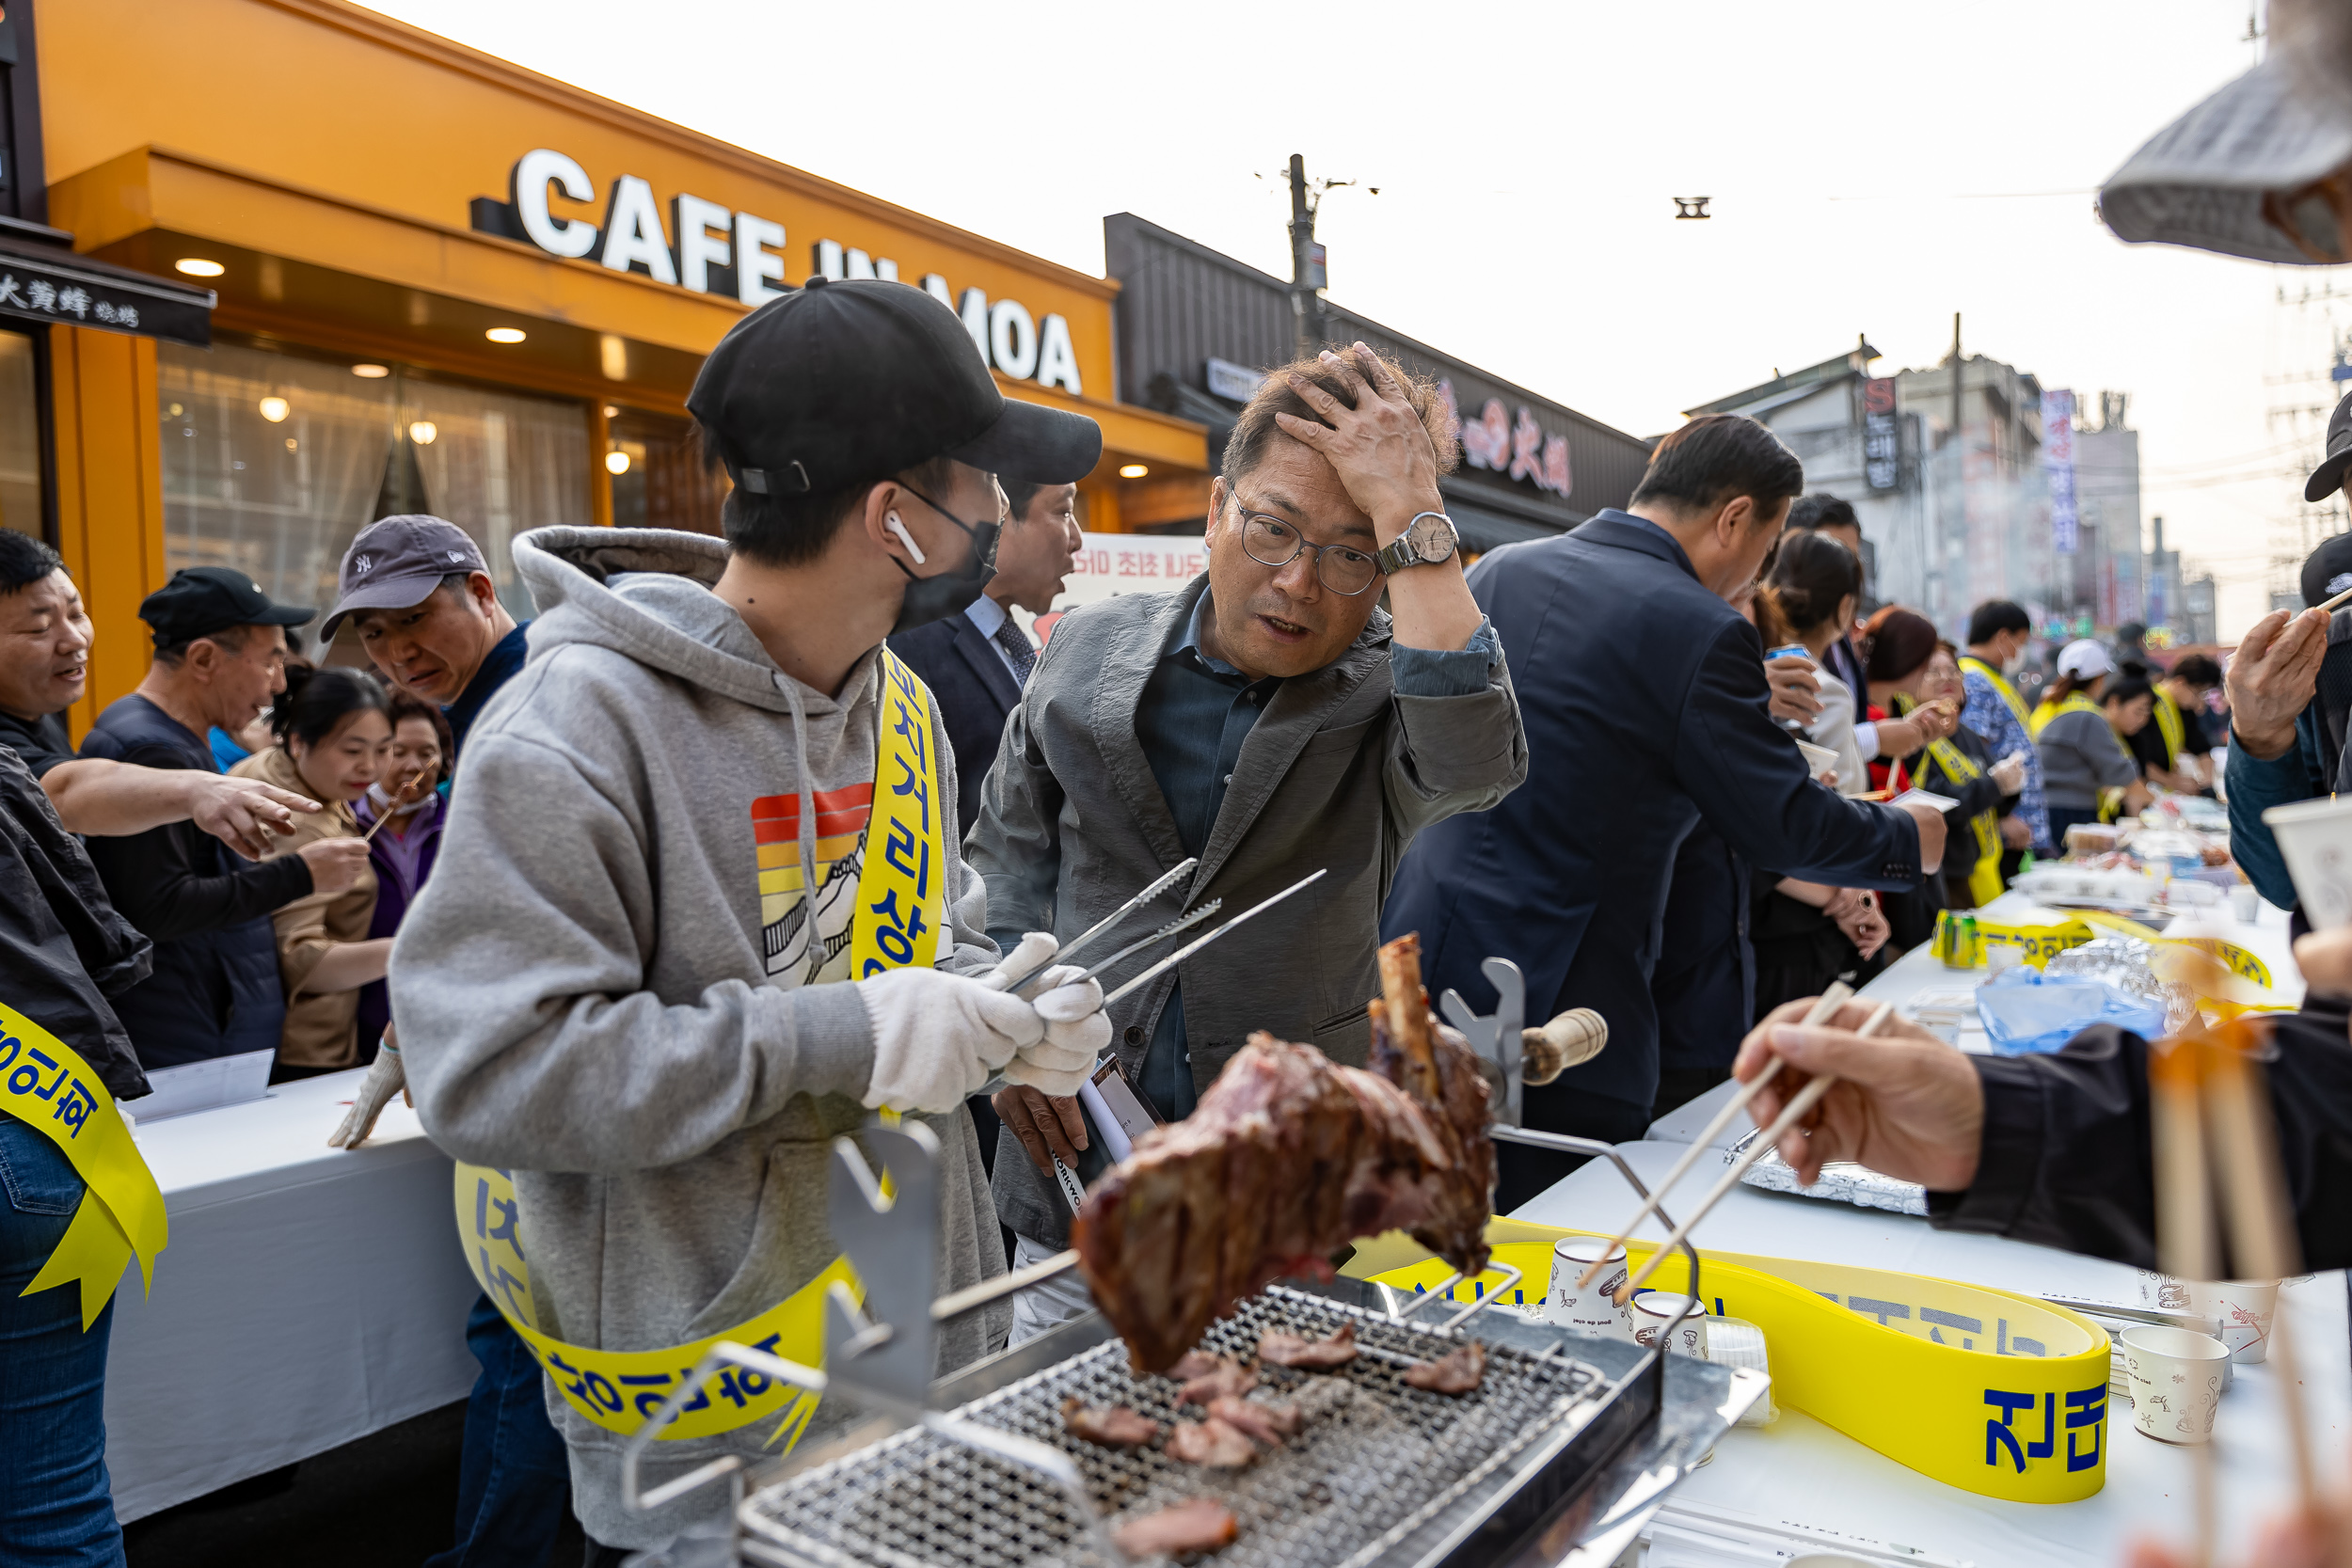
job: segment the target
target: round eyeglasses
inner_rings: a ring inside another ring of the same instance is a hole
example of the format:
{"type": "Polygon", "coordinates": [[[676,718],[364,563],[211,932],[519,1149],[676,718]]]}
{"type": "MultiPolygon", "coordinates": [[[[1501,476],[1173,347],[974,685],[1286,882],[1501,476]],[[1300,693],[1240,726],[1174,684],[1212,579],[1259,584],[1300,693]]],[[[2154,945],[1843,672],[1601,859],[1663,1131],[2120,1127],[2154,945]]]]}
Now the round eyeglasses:
{"type": "Polygon", "coordinates": [[[1357,596],[1371,588],[1380,574],[1375,556],[1346,545],[1317,546],[1305,539],[1294,524],[1277,515],[1250,511],[1234,502],[1242,520],[1242,547],[1252,560],[1274,568],[1287,565],[1304,551],[1314,551],[1316,578],[1327,590],[1343,596],[1357,596]]]}

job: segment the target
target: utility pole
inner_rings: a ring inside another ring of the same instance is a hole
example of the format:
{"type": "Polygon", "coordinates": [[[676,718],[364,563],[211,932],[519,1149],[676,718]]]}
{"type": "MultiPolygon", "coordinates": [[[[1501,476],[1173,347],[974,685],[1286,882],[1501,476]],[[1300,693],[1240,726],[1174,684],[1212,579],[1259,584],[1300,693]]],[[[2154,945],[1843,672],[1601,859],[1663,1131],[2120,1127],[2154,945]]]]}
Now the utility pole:
{"type": "Polygon", "coordinates": [[[1327,273],[1322,248],[1313,240],[1315,206],[1310,196],[1302,154],[1292,154],[1288,166],[1292,209],[1289,230],[1295,271],[1290,291],[1295,324],[1297,356],[1302,358],[1311,357],[1324,347],[1324,335],[1320,291],[1327,285],[1327,273]]]}
{"type": "Polygon", "coordinates": [[[1959,528],[1958,543],[1963,555],[1966,548],[1966,513],[1964,496],[1964,449],[1963,363],[1962,355],[1961,312],[1954,311],[1951,356],[1950,425],[1947,444],[1950,451],[1950,481],[1939,546],[1938,577],[1946,587],[1947,610],[1957,616],[1966,596],[1965,586],[1954,580],[1952,527],[1956,520],[1959,528]]]}

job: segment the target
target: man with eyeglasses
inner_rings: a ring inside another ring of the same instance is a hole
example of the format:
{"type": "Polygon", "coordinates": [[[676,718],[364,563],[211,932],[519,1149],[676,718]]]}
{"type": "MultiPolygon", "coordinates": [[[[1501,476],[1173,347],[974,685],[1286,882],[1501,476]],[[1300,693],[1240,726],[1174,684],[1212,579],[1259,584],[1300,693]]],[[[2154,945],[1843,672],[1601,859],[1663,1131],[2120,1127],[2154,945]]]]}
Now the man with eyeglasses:
{"type": "MultiPolygon", "coordinates": [[[[1094,959],[1212,898],[1235,914],[1320,868],[1328,876],[1109,1008],[1118,1068],[1163,1118],[1181,1119],[1253,1030],[1263,1029],[1359,1066],[1367,1055],[1379,914],[1396,862],[1417,832],[1450,815],[1492,807],[1526,777],[1527,747],[1499,643],[1469,593],[1437,483],[1457,453],[1435,390],[1359,344],[1270,374],[1237,420],[1210,496],[1206,574],[1172,594],[1124,595],[1071,612],[1042,652],[991,770],[965,855],[986,882],[991,932],[1049,931],[1067,942],[1188,856],[1200,861],[1190,876],[1092,953],[1094,959]]],[[[1050,1167],[1057,1157],[1085,1180],[1104,1159],[1076,1103],[1016,1086],[996,1096],[996,1109],[1027,1158],[1000,1148],[993,1175],[999,1215],[1017,1235],[1016,1263],[1038,1260],[1063,1247],[1072,1211],[1050,1167]]],[[[1016,1298],[1015,1342],[1087,1307],[1084,1287],[1070,1275],[1016,1298]]],[[[1102,974],[1107,991],[1166,954],[1165,945],[1141,952],[1102,974]]]]}

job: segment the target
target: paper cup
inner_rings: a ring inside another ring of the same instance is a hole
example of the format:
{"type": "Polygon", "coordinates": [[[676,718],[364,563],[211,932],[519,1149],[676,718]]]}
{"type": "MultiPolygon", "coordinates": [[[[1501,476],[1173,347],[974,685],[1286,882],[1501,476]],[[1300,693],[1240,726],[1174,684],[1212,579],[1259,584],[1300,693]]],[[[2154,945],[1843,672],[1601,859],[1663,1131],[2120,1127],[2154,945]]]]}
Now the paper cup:
{"type": "Polygon", "coordinates": [[[2185,1330],[2142,1324],[2125,1331],[2120,1338],[2132,1390],[2135,1427],[2146,1435],[2173,1444],[2195,1445],[2209,1442],[2231,1352],[2220,1340],[2185,1330]]]}
{"type": "Polygon", "coordinates": [[[2257,923],[2260,911],[2261,900],[2259,892],[2249,883],[2239,883],[2229,890],[2229,901],[2233,917],[2240,923],[2249,925],[2257,923]]]}
{"type": "Polygon", "coordinates": [[[2231,1351],[2233,1363],[2252,1365],[2264,1363],[2278,1305],[2279,1283],[2275,1281],[2197,1282],[2192,1288],[2196,1313],[2218,1320],[2220,1339],[2231,1351]]]}
{"type": "MultiPolygon", "coordinates": [[[[1645,1291],[1635,1296],[1629,1306],[1631,1337],[1638,1345],[1655,1345],[1691,1297],[1656,1291],[1645,1291]]],[[[1674,1328],[1672,1341],[1667,1348],[1674,1352],[1700,1359],[1708,1356],[1707,1321],[1703,1308],[1695,1307],[1678,1328],[1674,1328]]]]}
{"type": "Polygon", "coordinates": [[[1629,1338],[1631,1333],[1629,1307],[1617,1306],[1613,1296],[1625,1285],[1629,1272],[1624,1246],[1607,1248],[1607,1264],[1590,1286],[1577,1291],[1576,1282],[1603,1253],[1606,1243],[1599,1238],[1568,1237],[1554,1243],[1550,1278],[1542,1314],[1545,1322],[1609,1338],[1629,1338]]]}
{"type": "Polygon", "coordinates": [[[1823,747],[1800,739],[1796,743],[1801,752],[1804,757],[1811,774],[1818,781],[1826,770],[1836,768],[1838,759],[1838,752],[1832,749],[1823,747]]]}
{"type": "Polygon", "coordinates": [[[2294,881],[2303,911],[2314,929],[2327,929],[2352,923],[2352,797],[2340,797],[2271,808],[2263,813],[2262,821],[2269,827],[2294,881]]]}

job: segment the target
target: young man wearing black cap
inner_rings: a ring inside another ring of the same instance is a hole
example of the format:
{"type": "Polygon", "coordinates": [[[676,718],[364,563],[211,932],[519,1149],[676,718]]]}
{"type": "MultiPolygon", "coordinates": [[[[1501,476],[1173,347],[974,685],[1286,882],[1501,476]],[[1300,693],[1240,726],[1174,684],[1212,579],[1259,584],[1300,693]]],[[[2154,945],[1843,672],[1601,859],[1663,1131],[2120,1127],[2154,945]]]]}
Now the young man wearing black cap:
{"type": "MultiPolygon", "coordinates": [[[[284,1013],[270,911],[301,896],[349,887],[366,863],[367,846],[355,839],[323,839],[285,857],[252,864],[233,860],[190,822],[175,822],[129,837],[91,839],[88,849],[117,910],[155,942],[154,969],[148,979],[113,1000],[142,1063],[151,1069],[277,1047],[284,1013]]],[[[223,566],[183,569],[141,604],[140,615],[154,635],[154,662],[135,691],[107,706],[84,742],[80,754],[160,768],[218,770],[205,736],[215,724],[232,733],[246,726],[284,688],[285,627],[307,624],[316,611],[274,603],[244,574],[223,566]]]]}
{"type": "MultiPolygon", "coordinates": [[[[946,737],[930,695],[882,646],[887,634],[961,611],[985,585],[1004,502],[993,476],[1068,483],[1091,469],[1101,447],[1091,420],[1003,399],[957,315],[919,290],[883,281],[811,282],[739,321],[707,361],[688,404],[737,484],[723,510],[726,543],[662,531],[544,528],[516,541],[516,563],[541,610],[522,672],[482,715],[470,738],[440,864],[398,937],[389,984],[416,1104],[431,1136],[462,1160],[511,1172],[536,1318],[516,1325],[552,1370],[548,1404],[570,1449],[575,1507],[602,1562],[725,1513],[723,1487],[641,1513],[620,1497],[620,1445],[651,1407],[611,1404],[586,1374],[614,1353],[651,1352],[675,1370],[704,1338],[729,1330],[814,1363],[814,1330],[759,1329],[817,1291],[842,1251],[826,1220],[832,1142],[886,1109],[923,1121],[938,1143],[939,1290],[961,1289],[1005,1268],[964,1098],[995,1071],[1069,1094],[1109,1037],[1098,987],[1049,969],[1033,1001],[982,982],[998,959],[984,933],[982,889],[961,859],[946,737]]],[[[723,1454],[758,1457],[779,1423],[773,1400],[654,1448],[640,1479],[648,1489],[723,1454]]],[[[1002,1308],[942,1325],[941,1370],[988,1352],[1009,1319],[1002,1308]]],[[[810,1431],[834,1430],[856,1413],[827,1399],[810,1431]]],[[[1052,952],[1045,938],[1007,962],[1021,969],[1052,952]]]]}

